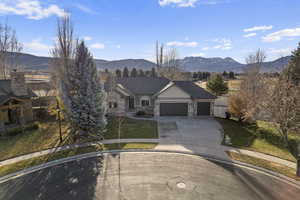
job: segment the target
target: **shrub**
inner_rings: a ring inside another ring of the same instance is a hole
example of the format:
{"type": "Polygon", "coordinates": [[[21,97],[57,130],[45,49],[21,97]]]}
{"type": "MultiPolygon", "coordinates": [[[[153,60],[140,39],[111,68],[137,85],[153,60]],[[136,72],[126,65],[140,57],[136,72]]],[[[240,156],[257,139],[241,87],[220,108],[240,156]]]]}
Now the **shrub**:
{"type": "Polygon", "coordinates": [[[32,124],[28,124],[23,127],[24,128],[20,127],[17,127],[9,129],[6,133],[6,135],[10,136],[14,136],[19,134],[23,132],[24,131],[28,131],[35,130],[39,128],[39,124],[37,123],[30,123],[32,124]]]}
{"type": "Polygon", "coordinates": [[[145,116],[146,114],[146,112],[144,111],[137,111],[136,114],[136,116],[145,116]]]}

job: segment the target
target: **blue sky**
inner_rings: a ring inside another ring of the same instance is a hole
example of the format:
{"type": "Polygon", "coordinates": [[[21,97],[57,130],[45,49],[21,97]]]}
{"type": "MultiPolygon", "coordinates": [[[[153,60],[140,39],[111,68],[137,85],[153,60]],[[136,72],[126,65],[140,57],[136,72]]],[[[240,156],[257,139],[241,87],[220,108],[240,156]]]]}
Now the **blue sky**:
{"type": "Polygon", "coordinates": [[[180,57],[191,56],[218,57],[231,57],[243,63],[245,56],[259,48],[265,49],[269,60],[290,54],[291,50],[295,49],[300,39],[300,0],[294,0],[0,0],[0,20],[3,24],[7,20],[9,25],[15,28],[19,39],[24,45],[24,51],[33,54],[47,56],[50,49],[54,42],[57,18],[69,13],[74,24],[76,36],[85,39],[95,58],[111,60],[129,58],[142,58],[153,60],[155,56],[155,45],[156,39],[170,48],[177,47],[180,57]]]}

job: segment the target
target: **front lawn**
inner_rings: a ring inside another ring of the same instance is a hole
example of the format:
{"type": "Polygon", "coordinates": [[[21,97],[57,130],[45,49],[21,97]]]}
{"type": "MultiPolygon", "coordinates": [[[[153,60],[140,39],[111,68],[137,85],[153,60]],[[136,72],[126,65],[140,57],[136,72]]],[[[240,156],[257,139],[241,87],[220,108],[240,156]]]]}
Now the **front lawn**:
{"type": "Polygon", "coordinates": [[[300,178],[296,176],[296,170],[287,166],[272,162],[263,159],[257,158],[250,156],[238,153],[232,152],[228,152],[229,151],[226,152],[231,159],[246,163],[256,166],[264,168],[284,175],[294,179],[300,181],[300,178]]]}
{"type": "MultiPolygon", "coordinates": [[[[47,149],[65,145],[73,143],[68,134],[67,127],[68,127],[66,123],[63,123],[63,136],[64,140],[62,144],[59,141],[59,137],[58,124],[55,122],[44,122],[39,124],[40,128],[37,130],[27,131],[23,133],[19,134],[15,136],[4,137],[0,137],[0,160],[4,160],[18,156],[47,149]]],[[[121,138],[158,138],[157,127],[157,122],[153,121],[140,120],[136,120],[127,118],[123,118],[121,126],[121,138]]],[[[110,118],[108,121],[107,131],[105,135],[105,139],[118,139],[118,120],[115,118],[110,118]]],[[[76,143],[82,143],[87,142],[90,140],[81,140],[76,143]]]]}
{"type": "Polygon", "coordinates": [[[157,123],[156,121],[146,120],[139,120],[127,118],[120,118],[122,119],[116,118],[109,118],[108,122],[107,131],[105,134],[105,139],[117,139],[118,138],[119,122],[121,125],[121,129],[120,136],[121,139],[134,138],[147,138],[149,139],[154,138],[158,138],[157,123]]]}
{"type": "MultiPolygon", "coordinates": [[[[256,125],[244,125],[234,120],[217,119],[223,127],[225,134],[230,137],[232,145],[231,146],[244,149],[255,151],[275,156],[283,159],[292,161],[296,163],[296,160],[284,145],[284,144],[279,134],[272,124],[267,122],[262,121],[258,121],[256,125]]],[[[292,145],[295,150],[297,147],[297,143],[300,143],[300,135],[294,133],[289,136],[292,145]]]]}

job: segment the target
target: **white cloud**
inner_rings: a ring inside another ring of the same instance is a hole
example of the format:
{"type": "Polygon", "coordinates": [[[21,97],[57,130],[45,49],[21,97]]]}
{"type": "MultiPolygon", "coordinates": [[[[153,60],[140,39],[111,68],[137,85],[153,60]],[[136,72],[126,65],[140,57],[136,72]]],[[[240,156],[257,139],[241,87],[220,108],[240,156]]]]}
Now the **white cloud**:
{"type": "Polygon", "coordinates": [[[96,49],[104,49],[105,47],[105,45],[101,43],[97,43],[90,45],[91,48],[96,49]]]}
{"type": "Polygon", "coordinates": [[[192,54],[189,56],[194,57],[204,57],[206,55],[203,53],[194,53],[196,54],[192,54]]]}
{"type": "Polygon", "coordinates": [[[291,48],[284,48],[280,49],[270,48],[268,51],[268,53],[273,54],[280,56],[284,56],[291,55],[291,52],[294,50],[291,48]]]}
{"type": "Polygon", "coordinates": [[[3,0],[0,4],[0,14],[9,15],[9,14],[26,16],[29,19],[39,20],[45,18],[55,15],[54,16],[62,17],[67,15],[69,14],[55,4],[47,5],[48,6],[42,5],[42,3],[38,0],[3,0]]]}
{"type": "Polygon", "coordinates": [[[116,48],[120,49],[121,47],[121,45],[117,45],[116,48]]]}
{"type": "Polygon", "coordinates": [[[164,6],[173,5],[179,7],[194,7],[198,0],[159,0],[158,3],[159,1],[159,5],[163,7],[164,6]]]}
{"type": "Polygon", "coordinates": [[[87,41],[91,41],[92,39],[93,38],[89,36],[85,36],[84,35],[83,40],[87,41]]]}
{"type": "Polygon", "coordinates": [[[175,41],[171,41],[173,42],[169,42],[168,41],[167,46],[182,47],[197,47],[198,45],[198,43],[196,42],[185,42],[175,41]]]}
{"type": "Polygon", "coordinates": [[[245,34],[243,37],[247,38],[256,36],[258,34],[256,33],[248,33],[250,34],[245,34]]]}
{"type": "Polygon", "coordinates": [[[211,48],[207,47],[203,47],[202,50],[205,51],[209,50],[211,48]]]}
{"type": "Polygon", "coordinates": [[[282,40],[282,38],[286,37],[288,38],[300,36],[300,27],[292,29],[284,29],[267,35],[261,38],[265,42],[273,42],[282,40]]]}
{"type": "Polygon", "coordinates": [[[268,26],[264,25],[265,26],[256,26],[242,30],[245,32],[249,32],[262,31],[270,30],[274,27],[272,25],[268,26]]]}
{"type": "Polygon", "coordinates": [[[86,6],[78,3],[73,5],[75,6],[75,7],[84,12],[91,14],[99,14],[97,12],[86,6]]]}
{"type": "Polygon", "coordinates": [[[28,43],[24,43],[24,51],[30,53],[31,53],[42,56],[48,56],[49,54],[49,50],[53,47],[42,43],[40,38],[38,39],[32,40],[32,41],[28,43]]]}
{"type": "Polygon", "coordinates": [[[228,50],[232,49],[232,41],[229,39],[221,38],[223,39],[214,39],[213,41],[219,44],[213,47],[215,49],[228,50]]]}

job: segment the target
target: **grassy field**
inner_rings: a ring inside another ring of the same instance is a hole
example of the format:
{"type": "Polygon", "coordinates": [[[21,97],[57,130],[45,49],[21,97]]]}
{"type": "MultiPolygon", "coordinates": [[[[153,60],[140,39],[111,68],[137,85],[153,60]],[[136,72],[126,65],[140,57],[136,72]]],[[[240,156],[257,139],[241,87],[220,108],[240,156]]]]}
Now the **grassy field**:
{"type": "Polygon", "coordinates": [[[226,152],[229,156],[231,158],[234,160],[240,161],[246,163],[256,166],[264,168],[278,173],[282,174],[286,176],[294,179],[298,181],[300,181],[300,177],[297,177],[296,174],[296,170],[287,166],[272,162],[263,159],[252,157],[253,156],[244,155],[239,153],[231,152],[226,152]]]}
{"type": "MultiPolygon", "coordinates": [[[[68,134],[67,128],[67,124],[63,124],[63,136],[64,140],[62,144],[59,141],[59,136],[58,127],[57,123],[53,122],[48,122],[46,123],[40,123],[40,127],[38,130],[30,131],[13,136],[7,137],[0,137],[0,160],[4,160],[21,155],[39,151],[47,149],[65,145],[73,143],[68,134]]],[[[126,118],[122,123],[121,134],[121,138],[158,138],[157,127],[157,123],[153,121],[134,120],[126,118]]],[[[117,126],[118,124],[115,119],[110,119],[107,128],[107,132],[105,135],[105,139],[114,139],[118,138],[117,126]]],[[[88,141],[82,140],[76,143],[83,143],[88,141]]]]}
{"type": "MultiPolygon", "coordinates": [[[[263,153],[271,155],[287,160],[291,161],[296,162],[296,160],[293,156],[288,150],[285,146],[279,134],[272,124],[267,122],[259,121],[258,120],[257,125],[243,125],[233,120],[217,119],[223,127],[225,134],[229,136],[231,139],[232,146],[239,148],[246,149],[263,153]]],[[[289,138],[295,150],[297,145],[300,141],[300,135],[294,134],[290,134],[289,138]]]]}
{"type": "Polygon", "coordinates": [[[154,143],[122,143],[120,144],[112,144],[104,145],[103,147],[97,146],[84,147],[71,150],[66,150],[54,153],[47,155],[34,158],[18,162],[13,164],[2,166],[0,169],[0,176],[3,176],[14,172],[34,166],[38,165],[55,160],[68,157],[86,153],[94,152],[103,150],[124,149],[152,149],[157,145],[154,143]]]}

